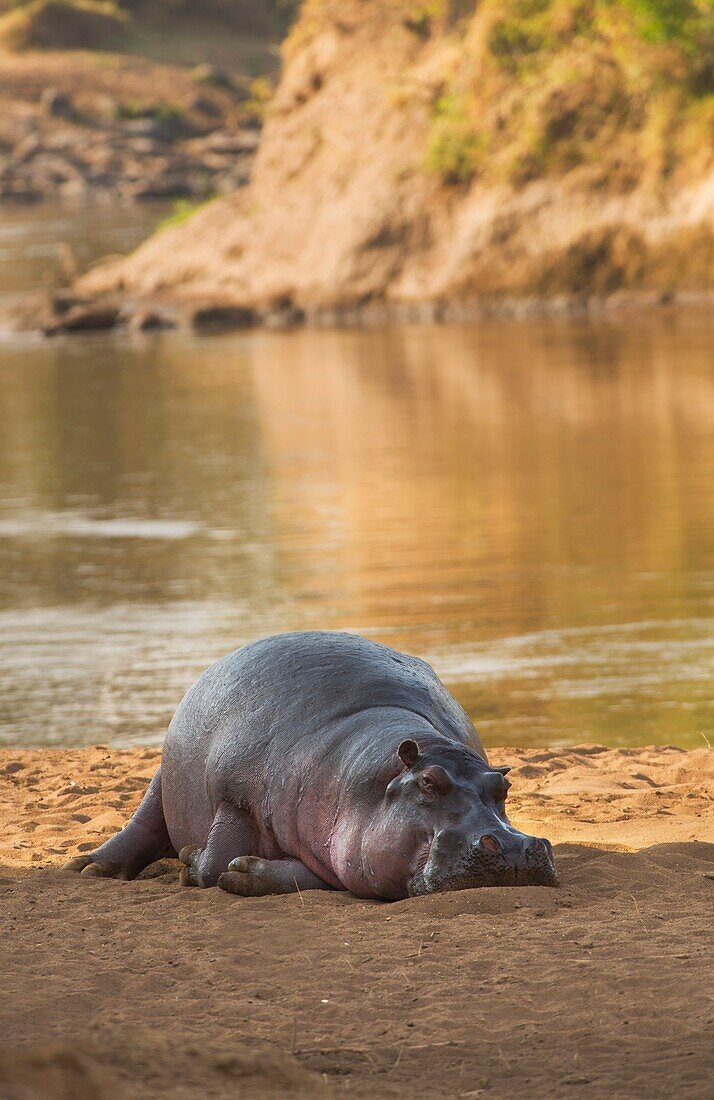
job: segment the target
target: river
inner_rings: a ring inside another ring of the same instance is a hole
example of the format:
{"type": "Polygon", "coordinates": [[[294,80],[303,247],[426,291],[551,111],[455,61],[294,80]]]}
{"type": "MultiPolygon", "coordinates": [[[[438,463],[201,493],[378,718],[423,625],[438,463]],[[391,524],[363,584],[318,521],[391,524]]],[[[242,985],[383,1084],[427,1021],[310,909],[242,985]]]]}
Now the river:
{"type": "MultiPolygon", "coordinates": [[[[664,744],[697,747],[714,738],[714,317],[661,314],[594,322],[556,321],[338,331],[252,332],[218,336],[99,334],[49,340],[0,336],[0,744],[24,746],[159,743],[175,706],[201,669],[233,647],[271,632],[319,628],[352,630],[426,658],[467,708],[487,745],[664,744]]],[[[0,211],[0,297],[35,286],[57,266],[57,241],[72,242],[80,263],[132,247],[159,218],[156,210],[108,208],[74,212],[33,207],[0,211]]]]}

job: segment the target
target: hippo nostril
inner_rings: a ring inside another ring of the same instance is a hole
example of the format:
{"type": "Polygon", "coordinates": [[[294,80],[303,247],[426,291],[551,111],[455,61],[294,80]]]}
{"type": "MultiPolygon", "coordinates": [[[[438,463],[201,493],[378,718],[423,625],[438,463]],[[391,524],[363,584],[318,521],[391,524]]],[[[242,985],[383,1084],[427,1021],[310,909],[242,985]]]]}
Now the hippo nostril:
{"type": "Polygon", "coordinates": [[[544,850],[544,846],[542,841],[538,838],[534,838],[532,845],[532,849],[536,854],[540,854],[544,850]]]}
{"type": "Polygon", "coordinates": [[[480,842],[481,846],[492,852],[500,853],[501,849],[500,845],[496,839],[491,834],[486,834],[481,837],[480,842]]]}

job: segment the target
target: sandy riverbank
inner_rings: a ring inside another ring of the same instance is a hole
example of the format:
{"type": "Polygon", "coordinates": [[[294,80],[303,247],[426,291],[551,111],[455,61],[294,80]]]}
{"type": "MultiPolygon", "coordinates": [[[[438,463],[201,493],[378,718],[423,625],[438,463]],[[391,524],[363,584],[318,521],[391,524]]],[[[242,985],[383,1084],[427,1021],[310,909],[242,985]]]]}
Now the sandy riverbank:
{"type": "Polygon", "coordinates": [[[420,1096],[705,1097],[709,1082],[711,966],[707,962],[714,871],[713,758],[711,751],[574,749],[493,751],[493,762],[514,764],[513,823],[553,839],[563,885],[558,891],[538,888],[474,890],[382,906],[335,893],[243,900],[219,892],[179,889],[175,862],[160,863],[136,883],[80,879],[58,869],[63,861],[114,832],[133,811],[159,759],[155,750],[116,751],[101,747],[89,750],[0,751],[0,942],[2,950],[0,1097],[29,1097],[420,1096]]]}

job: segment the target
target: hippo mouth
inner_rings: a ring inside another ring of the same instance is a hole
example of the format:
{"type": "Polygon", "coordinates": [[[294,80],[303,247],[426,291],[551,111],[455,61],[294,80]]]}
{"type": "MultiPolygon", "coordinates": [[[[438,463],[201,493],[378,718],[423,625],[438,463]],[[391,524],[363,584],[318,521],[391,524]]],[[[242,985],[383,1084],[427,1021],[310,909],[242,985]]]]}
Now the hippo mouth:
{"type": "Polygon", "coordinates": [[[455,866],[439,868],[428,861],[424,869],[414,876],[409,891],[412,897],[431,893],[487,887],[537,886],[557,887],[559,883],[550,842],[543,841],[536,852],[529,853],[528,857],[512,862],[507,862],[502,858],[478,846],[473,849],[455,866]]]}

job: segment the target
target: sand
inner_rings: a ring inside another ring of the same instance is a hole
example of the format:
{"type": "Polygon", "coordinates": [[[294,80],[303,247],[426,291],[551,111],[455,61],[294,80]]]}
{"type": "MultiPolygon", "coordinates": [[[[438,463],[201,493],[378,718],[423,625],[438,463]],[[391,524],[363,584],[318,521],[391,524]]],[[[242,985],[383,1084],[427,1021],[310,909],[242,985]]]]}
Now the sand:
{"type": "Polygon", "coordinates": [[[511,816],[515,824],[553,839],[562,887],[472,890],[383,905],[323,891],[264,899],[240,899],[216,890],[180,889],[176,862],[162,861],[133,883],[81,878],[60,870],[64,860],[94,847],[123,823],[140,798],[160,758],[154,749],[0,751],[0,1096],[3,1100],[222,1097],[702,1097],[711,1095],[712,895],[714,888],[714,752],[671,749],[616,750],[584,745],[571,750],[494,750],[492,762],[514,764],[511,816]]]}

